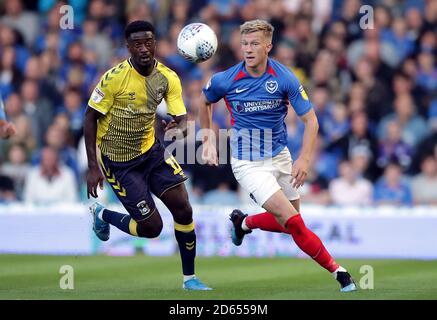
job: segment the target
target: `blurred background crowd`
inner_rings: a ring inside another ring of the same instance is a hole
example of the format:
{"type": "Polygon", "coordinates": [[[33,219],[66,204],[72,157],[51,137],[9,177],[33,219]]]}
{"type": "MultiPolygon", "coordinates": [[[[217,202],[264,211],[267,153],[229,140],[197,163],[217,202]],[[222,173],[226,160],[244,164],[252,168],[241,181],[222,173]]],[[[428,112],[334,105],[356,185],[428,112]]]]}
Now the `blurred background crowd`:
{"type": "MultiPolygon", "coordinates": [[[[0,142],[0,202],[20,201],[38,203],[68,202],[83,201],[86,197],[85,177],[87,165],[83,139],[83,121],[88,99],[100,76],[108,69],[128,56],[123,35],[125,23],[140,19],[152,21],[158,30],[157,59],[176,71],[181,79],[189,119],[197,122],[201,90],[213,73],[227,68],[240,61],[239,26],[243,21],[260,18],[270,21],[275,27],[272,57],[290,68],[300,79],[311,99],[320,123],[320,130],[308,180],[301,191],[303,201],[325,205],[358,205],[391,204],[396,205],[437,204],[437,0],[381,0],[377,1],[343,0],[130,0],[122,1],[90,0],[53,1],[0,0],[0,88],[7,116],[17,127],[18,132],[14,137],[0,142]],[[211,26],[218,35],[219,46],[217,54],[208,61],[197,65],[187,62],[176,51],[176,37],[185,24],[201,21],[211,26]],[[59,23],[62,16],[59,8],[67,3],[74,9],[74,29],[61,29],[59,23]],[[374,22],[368,29],[360,28],[360,8],[363,4],[373,6],[374,22]]],[[[231,205],[252,201],[239,189],[228,164],[213,168],[194,164],[182,166],[190,177],[188,186],[192,203],[231,205]]],[[[288,145],[294,159],[300,154],[304,125],[293,112],[289,112],[286,121],[289,138],[288,145]]],[[[223,102],[215,104],[213,114],[215,130],[230,127],[229,114],[223,102]]],[[[157,116],[157,135],[162,138],[161,117],[166,118],[164,107],[157,116]]],[[[103,194],[108,202],[117,200],[107,185],[103,194]]]]}

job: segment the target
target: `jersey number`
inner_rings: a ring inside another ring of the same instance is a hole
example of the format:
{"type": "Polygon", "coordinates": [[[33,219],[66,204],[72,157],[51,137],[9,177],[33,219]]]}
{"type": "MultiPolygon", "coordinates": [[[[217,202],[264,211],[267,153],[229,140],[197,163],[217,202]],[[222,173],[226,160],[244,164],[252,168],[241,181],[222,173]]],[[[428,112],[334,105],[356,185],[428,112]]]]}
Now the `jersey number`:
{"type": "Polygon", "coordinates": [[[180,174],[183,175],[182,169],[176,159],[172,156],[171,156],[164,161],[171,166],[174,170],[174,175],[180,174]]]}

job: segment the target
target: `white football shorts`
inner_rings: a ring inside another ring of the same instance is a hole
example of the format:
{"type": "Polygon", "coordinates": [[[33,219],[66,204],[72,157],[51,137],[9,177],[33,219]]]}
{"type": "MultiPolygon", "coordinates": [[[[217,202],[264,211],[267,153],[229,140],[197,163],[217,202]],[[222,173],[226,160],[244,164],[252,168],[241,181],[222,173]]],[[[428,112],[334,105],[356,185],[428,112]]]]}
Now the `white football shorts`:
{"type": "Polygon", "coordinates": [[[291,179],[292,161],[291,154],[286,146],[279,154],[272,158],[264,160],[257,161],[241,160],[231,157],[231,164],[234,175],[239,184],[247,191],[255,202],[261,206],[275,193],[282,188],[285,195],[290,201],[299,199],[300,197],[297,189],[292,187],[291,179]]]}

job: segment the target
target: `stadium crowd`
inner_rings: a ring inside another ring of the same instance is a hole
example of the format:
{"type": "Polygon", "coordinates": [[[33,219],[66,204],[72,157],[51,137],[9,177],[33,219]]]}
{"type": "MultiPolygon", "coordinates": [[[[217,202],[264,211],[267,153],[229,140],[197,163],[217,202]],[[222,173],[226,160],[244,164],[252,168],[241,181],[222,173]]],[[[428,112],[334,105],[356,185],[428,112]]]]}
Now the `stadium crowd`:
{"type": "MultiPolygon", "coordinates": [[[[176,71],[181,79],[189,120],[197,121],[201,89],[213,73],[229,67],[240,60],[239,26],[243,21],[260,18],[270,21],[275,27],[272,57],[289,67],[298,77],[306,89],[313,104],[320,123],[320,132],[308,179],[302,190],[302,201],[326,205],[356,205],[389,204],[398,205],[437,204],[437,0],[389,0],[371,1],[349,0],[198,0],[144,0],[108,1],[104,0],[38,1],[8,0],[0,2],[0,88],[7,116],[17,127],[17,135],[0,142],[0,202],[22,201],[35,203],[70,202],[85,200],[86,191],[85,174],[87,167],[82,130],[84,114],[90,94],[101,75],[111,67],[128,56],[123,36],[124,24],[139,19],[152,21],[158,30],[157,59],[176,71]],[[218,52],[211,60],[196,65],[185,60],[177,53],[176,36],[185,24],[201,21],[216,30],[219,41],[218,52]],[[74,10],[74,29],[60,29],[61,5],[70,4],[74,10]],[[359,27],[365,13],[359,11],[363,5],[372,5],[374,17],[367,28],[359,27]]],[[[251,200],[239,191],[229,164],[213,168],[196,164],[184,164],[183,168],[190,177],[188,183],[192,203],[232,205],[251,200]]],[[[286,117],[289,138],[288,145],[294,159],[299,154],[304,126],[292,111],[286,117]]],[[[224,102],[215,103],[213,115],[215,129],[230,127],[230,118],[224,102]]],[[[156,128],[158,137],[162,137],[161,118],[167,118],[164,106],[157,115],[156,128]]],[[[107,185],[103,193],[108,202],[117,200],[107,185]]]]}

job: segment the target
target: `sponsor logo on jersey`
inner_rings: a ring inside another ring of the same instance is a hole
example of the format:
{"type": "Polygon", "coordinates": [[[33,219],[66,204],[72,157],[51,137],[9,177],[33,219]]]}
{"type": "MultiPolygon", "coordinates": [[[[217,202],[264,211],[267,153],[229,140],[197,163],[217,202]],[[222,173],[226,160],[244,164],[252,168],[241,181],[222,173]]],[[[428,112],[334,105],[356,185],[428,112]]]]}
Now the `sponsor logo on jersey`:
{"type": "Polygon", "coordinates": [[[237,93],[237,94],[245,91],[249,89],[250,88],[240,88],[242,89],[238,88],[234,91],[237,93]]]}
{"type": "Polygon", "coordinates": [[[260,111],[271,110],[281,106],[283,104],[283,100],[281,99],[272,99],[274,100],[270,100],[248,101],[243,102],[237,101],[231,101],[232,105],[237,112],[240,113],[247,113],[260,111]]]}

